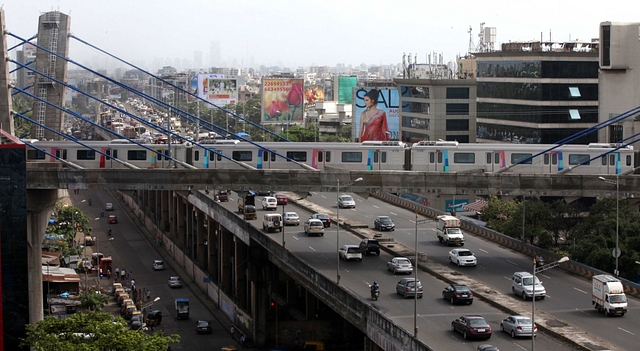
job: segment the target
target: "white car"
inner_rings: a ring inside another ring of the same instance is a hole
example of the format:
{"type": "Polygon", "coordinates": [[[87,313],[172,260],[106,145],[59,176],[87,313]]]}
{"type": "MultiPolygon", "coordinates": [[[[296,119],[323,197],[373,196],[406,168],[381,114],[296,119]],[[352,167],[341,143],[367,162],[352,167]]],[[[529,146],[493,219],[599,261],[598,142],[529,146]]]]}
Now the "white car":
{"type": "Polygon", "coordinates": [[[262,199],[262,206],[263,210],[277,210],[277,199],[274,197],[267,196],[262,199]]]}
{"type": "Polygon", "coordinates": [[[294,225],[299,226],[300,224],[300,220],[298,214],[295,212],[286,212],[284,215],[284,225],[294,225]]]}
{"type": "Polygon", "coordinates": [[[357,245],[344,245],[338,251],[340,259],[344,259],[345,261],[350,260],[356,260],[361,261],[362,259],[362,253],[357,245]]]}
{"type": "Polygon", "coordinates": [[[307,235],[310,236],[314,234],[321,236],[325,235],[324,234],[324,226],[321,220],[317,219],[308,219],[304,224],[304,230],[307,235]]]}
{"type": "Polygon", "coordinates": [[[449,262],[455,263],[458,266],[477,266],[477,259],[471,251],[467,249],[457,248],[459,249],[454,249],[449,252],[449,262]]]}
{"type": "Polygon", "coordinates": [[[356,204],[353,198],[349,195],[347,195],[343,194],[338,197],[338,207],[341,208],[355,208],[356,204]]]}
{"type": "Polygon", "coordinates": [[[154,260],[153,267],[154,270],[164,270],[165,268],[164,264],[162,260],[154,260]]]}

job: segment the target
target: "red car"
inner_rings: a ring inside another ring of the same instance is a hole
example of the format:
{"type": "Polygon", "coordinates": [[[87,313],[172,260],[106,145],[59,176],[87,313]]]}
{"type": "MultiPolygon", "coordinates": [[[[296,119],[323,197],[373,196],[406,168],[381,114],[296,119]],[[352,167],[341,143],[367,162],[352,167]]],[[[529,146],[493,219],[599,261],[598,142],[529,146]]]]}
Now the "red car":
{"type": "Polygon", "coordinates": [[[283,194],[275,194],[274,198],[275,197],[277,201],[277,205],[287,205],[288,201],[288,198],[283,194]]]}
{"type": "Polygon", "coordinates": [[[108,219],[108,223],[111,224],[117,224],[118,222],[116,215],[109,215],[108,219]]]}
{"type": "Polygon", "coordinates": [[[463,334],[464,339],[475,338],[482,338],[489,339],[492,334],[492,328],[486,321],[483,317],[475,315],[471,315],[467,316],[462,316],[454,320],[451,325],[453,333],[457,331],[463,334]]]}

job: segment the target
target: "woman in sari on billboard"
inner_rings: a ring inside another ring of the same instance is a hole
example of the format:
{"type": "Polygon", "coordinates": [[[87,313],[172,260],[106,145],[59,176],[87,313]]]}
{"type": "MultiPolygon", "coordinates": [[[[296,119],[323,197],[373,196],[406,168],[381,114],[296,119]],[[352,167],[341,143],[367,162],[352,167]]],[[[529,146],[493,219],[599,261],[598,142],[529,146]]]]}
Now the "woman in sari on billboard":
{"type": "Polygon", "coordinates": [[[372,89],[364,95],[365,110],[360,117],[360,135],[359,142],[370,141],[388,141],[390,136],[386,113],[386,112],[377,108],[379,93],[378,89],[372,89]]]}

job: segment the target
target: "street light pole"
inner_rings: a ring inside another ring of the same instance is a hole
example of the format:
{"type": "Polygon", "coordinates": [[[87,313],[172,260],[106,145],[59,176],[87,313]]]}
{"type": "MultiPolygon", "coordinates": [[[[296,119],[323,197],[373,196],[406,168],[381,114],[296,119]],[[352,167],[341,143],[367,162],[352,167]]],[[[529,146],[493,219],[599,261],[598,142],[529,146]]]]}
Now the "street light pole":
{"type": "Polygon", "coordinates": [[[415,263],[414,270],[414,286],[415,290],[414,299],[414,338],[417,338],[418,333],[417,318],[417,310],[418,288],[418,279],[417,275],[418,267],[418,224],[424,223],[429,220],[418,220],[418,214],[416,211],[415,230],[415,244],[414,248],[415,252],[415,256],[414,263],[415,263]]]}
{"type": "Polygon", "coordinates": [[[544,265],[540,267],[536,267],[536,259],[534,256],[533,263],[533,270],[532,293],[532,339],[532,351],[535,351],[535,303],[536,297],[535,293],[536,281],[536,273],[540,273],[549,269],[557,267],[561,263],[568,261],[570,259],[564,255],[560,260],[544,265]]]}
{"type": "MultiPolygon", "coordinates": [[[[336,201],[337,208],[336,212],[337,216],[337,225],[336,223],[337,228],[336,253],[340,252],[339,251],[340,247],[339,246],[339,239],[340,223],[339,210],[340,208],[339,203],[340,185],[340,181],[341,180],[337,179],[337,184],[336,201]]],[[[339,285],[340,281],[340,255],[338,254],[337,259],[337,285],[339,285]]],[[[354,181],[348,184],[345,186],[349,186],[363,180],[364,179],[360,177],[361,178],[358,178],[354,181]]]]}
{"type": "Polygon", "coordinates": [[[619,177],[617,174],[615,182],[611,180],[607,179],[603,177],[598,178],[608,184],[616,184],[616,243],[615,250],[613,254],[615,261],[615,268],[614,275],[617,276],[619,275],[619,258],[620,254],[619,245],[619,177]]]}
{"type": "Polygon", "coordinates": [[[284,249],[285,247],[285,225],[286,227],[285,218],[285,204],[283,201],[282,208],[282,245],[284,249]]]}

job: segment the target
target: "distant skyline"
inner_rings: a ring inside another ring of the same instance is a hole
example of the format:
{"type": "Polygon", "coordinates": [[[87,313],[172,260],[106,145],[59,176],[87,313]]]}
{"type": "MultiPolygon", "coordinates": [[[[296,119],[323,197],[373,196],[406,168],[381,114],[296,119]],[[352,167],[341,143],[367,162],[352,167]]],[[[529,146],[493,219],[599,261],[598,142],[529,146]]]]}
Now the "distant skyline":
{"type": "MultiPolygon", "coordinates": [[[[29,0],[28,2],[12,1],[3,5],[8,31],[25,39],[36,34],[40,13],[56,10],[71,16],[71,31],[75,36],[127,61],[155,69],[157,64],[185,68],[208,68],[212,66],[239,67],[278,66],[293,69],[315,65],[335,66],[341,64],[348,66],[396,65],[401,63],[403,54],[417,56],[419,63],[427,63],[427,56],[443,56],[444,64],[468,52],[470,26],[474,44],[478,42],[480,23],[497,28],[497,50],[503,42],[538,40],[568,41],[577,39],[587,41],[598,37],[598,26],[603,21],[626,22],[640,22],[637,1],[614,1],[598,6],[586,3],[541,0],[534,3],[511,1],[438,1],[410,0],[398,2],[371,0],[328,0],[318,3],[306,3],[290,0],[248,0],[240,2],[197,0],[145,0],[96,2],[83,0],[29,0]],[[196,62],[202,62],[202,67],[196,67],[196,62]]],[[[96,69],[123,65],[71,38],[70,58],[96,69]]],[[[17,39],[7,37],[9,47],[18,44],[17,39]]]]}

